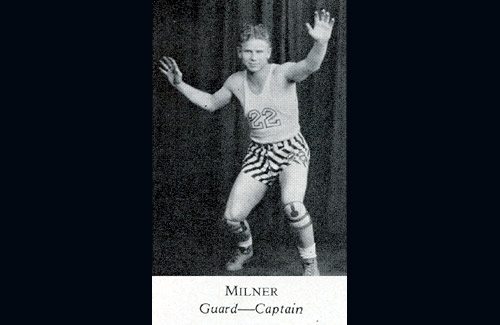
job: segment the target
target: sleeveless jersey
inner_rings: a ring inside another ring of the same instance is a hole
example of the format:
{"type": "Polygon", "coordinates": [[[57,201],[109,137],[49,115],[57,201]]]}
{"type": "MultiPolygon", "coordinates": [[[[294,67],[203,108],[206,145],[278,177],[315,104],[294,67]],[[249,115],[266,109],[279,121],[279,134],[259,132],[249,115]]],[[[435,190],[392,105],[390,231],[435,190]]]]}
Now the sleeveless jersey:
{"type": "Polygon", "coordinates": [[[244,72],[244,91],[245,97],[244,110],[244,114],[249,124],[250,132],[250,138],[257,143],[272,143],[282,141],[291,138],[300,132],[298,106],[298,102],[295,82],[286,89],[281,89],[278,93],[273,85],[273,71],[277,64],[271,64],[271,69],[266,79],[262,90],[259,95],[254,94],[250,89],[247,82],[247,71],[244,72]]]}

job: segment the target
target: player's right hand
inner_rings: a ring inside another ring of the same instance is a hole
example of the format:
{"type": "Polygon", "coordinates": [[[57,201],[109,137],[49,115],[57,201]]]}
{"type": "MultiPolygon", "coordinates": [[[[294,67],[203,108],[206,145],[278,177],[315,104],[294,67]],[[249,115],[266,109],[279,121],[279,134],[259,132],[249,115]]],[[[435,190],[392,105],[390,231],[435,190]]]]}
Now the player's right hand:
{"type": "Polygon", "coordinates": [[[164,56],[160,61],[162,67],[159,67],[160,71],[167,77],[169,82],[174,86],[179,85],[182,81],[182,73],[178,67],[174,59],[170,57],[166,57],[164,56]]]}

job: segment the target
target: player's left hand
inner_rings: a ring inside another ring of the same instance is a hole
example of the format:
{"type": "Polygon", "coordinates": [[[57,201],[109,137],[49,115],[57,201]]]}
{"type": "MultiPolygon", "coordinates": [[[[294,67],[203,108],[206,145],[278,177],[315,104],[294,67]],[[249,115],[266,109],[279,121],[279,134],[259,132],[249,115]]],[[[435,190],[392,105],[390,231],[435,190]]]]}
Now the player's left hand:
{"type": "Polygon", "coordinates": [[[323,8],[319,14],[316,10],[314,16],[314,28],[307,22],[306,25],[309,35],[316,41],[320,42],[325,43],[330,39],[335,19],[333,18],[330,19],[330,13],[323,8]]]}

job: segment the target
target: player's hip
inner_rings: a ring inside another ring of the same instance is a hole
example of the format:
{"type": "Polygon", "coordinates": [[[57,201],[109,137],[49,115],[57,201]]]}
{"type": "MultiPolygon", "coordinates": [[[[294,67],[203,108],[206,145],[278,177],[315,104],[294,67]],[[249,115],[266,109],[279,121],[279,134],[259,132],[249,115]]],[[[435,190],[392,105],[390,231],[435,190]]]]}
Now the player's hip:
{"type": "Polygon", "coordinates": [[[278,166],[286,162],[289,162],[293,160],[298,160],[306,163],[307,164],[310,158],[310,149],[305,138],[300,131],[293,136],[287,139],[276,142],[268,143],[260,143],[252,140],[248,147],[246,156],[244,160],[244,164],[259,161],[268,160],[278,166]]]}

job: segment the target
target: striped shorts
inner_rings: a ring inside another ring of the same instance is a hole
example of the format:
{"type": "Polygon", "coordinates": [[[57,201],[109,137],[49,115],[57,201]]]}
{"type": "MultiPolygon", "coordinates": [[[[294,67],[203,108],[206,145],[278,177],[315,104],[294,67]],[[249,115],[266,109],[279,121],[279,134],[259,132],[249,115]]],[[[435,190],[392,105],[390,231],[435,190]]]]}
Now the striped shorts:
{"type": "Polygon", "coordinates": [[[285,167],[295,163],[302,165],[306,168],[308,168],[310,156],[310,150],[303,136],[300,133],[289,139],[274,143],[263,144],[252,141],[248,147],[243,163],[242,171],[246,173],[255,179],[269,186],[271,186],[279,177],[280,173],[285,167]]]}

